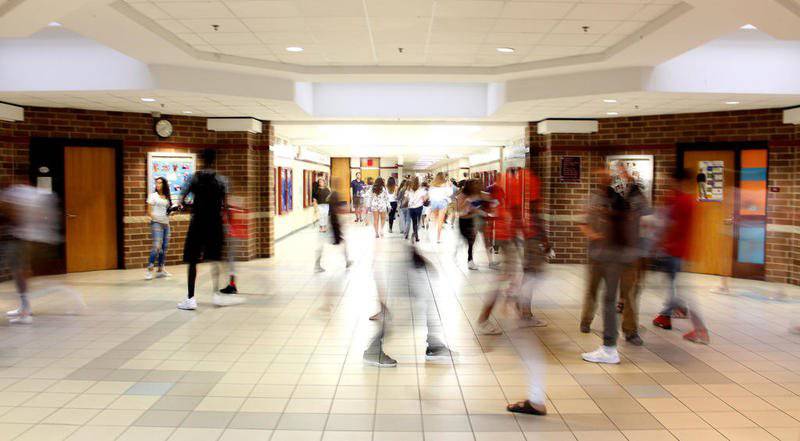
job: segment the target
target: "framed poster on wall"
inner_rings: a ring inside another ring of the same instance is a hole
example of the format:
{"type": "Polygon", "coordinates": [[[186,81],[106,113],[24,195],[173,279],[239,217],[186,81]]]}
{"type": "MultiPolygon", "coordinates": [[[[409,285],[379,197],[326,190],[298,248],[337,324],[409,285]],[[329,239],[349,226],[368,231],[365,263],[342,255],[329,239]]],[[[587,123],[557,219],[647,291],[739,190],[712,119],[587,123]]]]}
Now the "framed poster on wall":
{"type": "Polygon", "coordinates": [[[155,191],[155,179],[160,177],[165,179],[168,183],[172,202],[174,205],[178,203],[182,191],[190,181],[196,170],[196,155],[189,153],[157,152],[149,152],[147,156],[147,196],[155,191]]]}
{"type": "Polygon", "coordinates": [[[619,166],[623,166],[641,188],[644,194],[652,205],[653,195],[654,169],[654,155],[610,155],[606,157],[607,166],[610,171],[612,179],[612,186],[620,193],[625,186],[620,176],[619,166]]]}
{"type": "Polygon", "coordinates": [[[290,168],[278,167],[279,183],[279,214],[283,214],[291,212],[293,208],[293,170],[290,168]]]}

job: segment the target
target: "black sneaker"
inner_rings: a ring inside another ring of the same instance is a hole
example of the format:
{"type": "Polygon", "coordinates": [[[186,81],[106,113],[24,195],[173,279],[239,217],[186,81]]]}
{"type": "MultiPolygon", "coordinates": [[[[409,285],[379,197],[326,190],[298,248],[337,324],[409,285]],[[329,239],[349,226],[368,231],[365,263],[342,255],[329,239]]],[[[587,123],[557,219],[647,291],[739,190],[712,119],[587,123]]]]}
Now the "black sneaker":
{"type": "Polygon", "coordinates": [[[436,346],[434,347],[428,346],[426,350],[426,360],[431,361],[439,361],[450,360],[453,354],[448,347],[444,346],[436,346]]]}
{"type": "Polygon", "coordinates": [[[643,345],[643,341],[641,337],[640,337],[638,333],[637,333],[626,336],[625,338],[627,342],[635,346],[641,346],[643,345]]]}
{"type": "Polygon", "coordinates": [[[224,288],[220,290],[220,293],[227,294],[234,294],[238,293],[238,291],[235,285],[230,285],[230,284],[224,288]]]}
{"type": "Polygon", "coordinates": [[[397,361],[393,359],[386,354],[382,351],[379,353],[364,353],[363,359],[366,364],[379,367],[397,367],[397,361]]]}
{"type": "Polygon", "coordinates": [[[587,334],[591,332],[591,329],[590,325],[586,324],[581,324],[580,327],[580,332],[583,333],[587,333],[587,334]]]}

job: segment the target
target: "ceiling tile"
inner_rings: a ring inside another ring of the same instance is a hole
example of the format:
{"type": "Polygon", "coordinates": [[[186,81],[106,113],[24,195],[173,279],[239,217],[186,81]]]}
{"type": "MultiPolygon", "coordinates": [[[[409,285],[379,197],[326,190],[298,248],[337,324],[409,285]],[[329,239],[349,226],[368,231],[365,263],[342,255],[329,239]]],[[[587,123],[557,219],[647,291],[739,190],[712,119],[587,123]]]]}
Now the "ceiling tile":
{"type": "Polygon", "coordinates": [[[479,44],[483,43],[486,37],[485,33],[455,32],[435,32],[431,34],[429,41],[434,44],[479,44]]]}
{"type": "Polygon", "coordinates": [[[306,24],[310,30],[319,31],[340,31],[344,32],[361,31],[367,32],[367,18],[363,17],[324,17],[306,18],[306,24]]]}
{"type": "Polygon", "coordinates": [[[509,32],[532,33],[548,33],[558,22],[554,20],[531,20],[509,19],[499,19],[491,25],[494,32],[509,32]]]}
{"type": "Polygon", "coordinates": [[[427,33],[429,27],[431,22],[431,18],[370,18],[370,25],[373,32],[378,31],[396,31],[420,33],[427,33]]]}
{"type": "Polygon", "coordinates": [[[170,18],[169,14],[168,14],[163,10],[156,5],[151,3],[137,3],[129,5],[142,14],[152,19],[166,19],[170,18]]]}
{"type": "Polygon", "coordinates": [[[576,33],[581,34],[585,33],[594,34],[605,34],[611,32],[617,28],[623,22],[617,21],[578,20],[563,20],[550,31],[553,33],[561,33],[565,34],[570,33],[576,33]],[[584,30],[584,26],[586,26],[586,30],[584,30]]]}
{"type": "Polygon", "coordinates": [[[427,48],[427,53],[430,55],[444,54],[451,55],[472,55],[476,54],[480,46],[477,44],[466,45],[468,44],[430,44],[427,48]]]}
{"type": "Polygon", "coordinates": [[[485,18],[491,18],[498,17],[502,11],[503,7],[503,2],[494,1],[452,0],[438,0],[433,14],[437,17],[485,18]]]}
{"type": "Polygon", "coordinates": [[[306,29],[306,24],[304,18],[245,18],[241,20],[249,29],[255,32],[271,32],[294,31],[302,31],[306,29]]]}
{"type": "Polygon", "coordinates": [[[192,33],[193,31],[183,25],[177,20],[167,19],[169,20],[156,20],[157,23],[164,28],[175,34],[183,34],[192,33]]]}
{"type": "Polygon", "coordinates": [[[370,46],[370,34],[365,30],[363,31],[316,31],[312,32],[317,42],[323,44],[327,44],[348,45],[343,49],[356,52],[366,46],[370,46]]]}
{"type": "Polygon", "coordinates": [[[237,16],[243,18],[265,18],[288,17],[297,17],[301,16],[301,12],[297,3],[293,1],[265,0],[239,1],[227,0],[226,4],[231,11],[237,16]]]}
{"type": "Polygon", "coordinates": [[[282,45],[281,51],[285,51],[285,47],[290,46],[301,46],[308,50],[308,46],[316,45],[316,41],[310,33],[304,32],[259,32],[255,34],[262,43],[273,45],[282,45]]]}
{"type": "Polygon", "coordinates": [[[182,25],[194,32],[199,33],[237,33],[248,32],[251,30],[237,19],[190,19],[179,21],[182,25]],[[219,26],[215,32],[213,27],[215,25],[219,26]]]}
{"type": "Polygon", "coordinates": [[[563,19],[575,6],[576,2],[572,1],[554,2],[510,2],[506,3],[501,16],[505,18],[522,19],[563,19]]]}
{"type": "Polygon", "coordinates": [[[201,33],[200,36],[209,43],[213,45],[218,44],[224,45],[239,44],[258,44],[262,42],[252,33],[201,33]]]}
{"type": "Polygon", "coordinates": [[[599,35],[585,34],[549,34],[544,36],[540,43],[546,45],[555,45],[578,46],[591,46],[599,39],[599,35]]]}
{"type": "Polygon", "coordinates": [[[487,32],[491,30],[495,24],[496,20],[484,18],[470,18],[464,19],[435,17],[433,20],[433,24],[432,28],[436,31],[445,32],[457,32],[461,31],[478,32],[487,32]]]}
{"type": "Polygon", "coordinates": [[[233,18],[233,16],[226,6],[221,1],[207,1],[203,2],[193,1],[187,2],[178,2],[174,3],[170,2],[166,3],[163,2],[159,4],[162,9],[175,19],[221,18],[233,18]]]}
{"type": "Polygon", "coordinates": [[[362,0],[295,0],[300,6],[302,14],[308,17],[355,17],[364,16],[364,9],[362,0]]]}
{"type": "Polygon", "coordinates": [[[647,21],[651,21],[655,19],[665,13],[674,6],[670,5],[665,5],[654,4],[645,6],[631,16],[630,15],[629,19],[634,20],[647,21]]]}
{"type": "Polygon", "coordinates": [[[538,43],[544,34],[526,33],[488,33],[484,42],[488,44],[504,45],[507,46],[514,47],[518,45],[530,45],[538,43]]]}
{"type": "Polygon", "coordinates": [[[641,9],[641,5],[635,4],[596,4],[582,3],[575,6],[566,18],[568,19],[583,20],[624,20],[629,18],[639,10],[641,9]]]}
{"type": "Polygon", "coordinates": [[[389,44],[396,49],[399,46],[407,46],[417,44],[424,44],[428,41],[428,37],[427,33],[417,32],[391,31],[373,31],[372,34],[373,41],[377,44],[389,44]]]}
{"type": "Polygon", "coordinates": [[[396,18],[419,17],[430,17],[433,13],[434,0],[366,0],[367,12],[370,17],[396,18]]]}

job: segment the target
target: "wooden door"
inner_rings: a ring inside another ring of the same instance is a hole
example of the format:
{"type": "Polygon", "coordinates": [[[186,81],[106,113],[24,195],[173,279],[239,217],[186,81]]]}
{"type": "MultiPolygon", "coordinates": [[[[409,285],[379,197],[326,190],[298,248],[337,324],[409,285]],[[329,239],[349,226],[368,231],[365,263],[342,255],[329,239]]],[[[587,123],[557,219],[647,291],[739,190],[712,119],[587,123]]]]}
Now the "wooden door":
{"type": "Polygon", "coordinates": [[[714,275],[731,276],[733,267],[734,245],[734,213],[736,193],[735,188],[735,159],[736,155],[734,151],[720,150],[716,151],[685,151],[684,156],[684,168],[689,169],[696,178],[702,171],[705,178],[711,180],[711,172],[700,169],[701,164],[707,167],[722,165],[722,183],[714,185],[721,189],[721,194],[715,195],[708,191],[710,186],[703,191],[699,182],[693,185],[695,196],[698,200],[693,225],[691,247],[689,260],[685,266],[685,271],[714,275]]]}
{"type": "Polygon", "coordinates": [[[115,152],[114,148],[92,147],[65,147],[64,165],[66,244],[66,272],[76,272],[112,269],[118,268],[116,198],[116,169],[115,152]]]}
{"type": "Polygon", "coordinates": [[[362,168],[361,170],[362,176],[362,180],[366,183],[368,179],[368,178],[372,178],[373,181],[379,177],[380,177],[380,169],[376,168],[362,168]]]}
{"type": "Polygon", "coordinates": [[[345,201],[349,204],[351,202],[350,177],[350,158],[331,158],[331,181],[330,185],[333,190],[337,192],[341,201],[345,201]]]}

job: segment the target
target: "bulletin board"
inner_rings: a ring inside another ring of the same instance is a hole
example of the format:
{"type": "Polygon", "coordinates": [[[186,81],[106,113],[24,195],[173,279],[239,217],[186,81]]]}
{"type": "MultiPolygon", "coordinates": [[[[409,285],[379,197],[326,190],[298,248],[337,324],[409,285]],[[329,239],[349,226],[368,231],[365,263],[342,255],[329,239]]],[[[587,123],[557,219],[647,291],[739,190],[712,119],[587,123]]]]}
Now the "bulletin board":
{"type": "Polygon", "coordinates": [[[155,191],[155,179],[160,177],[166,179],[169,185],[172,203],[177,205],[183,190],[189,183],[196,170],[196,155],[189,153],[159,152],[149,152],[147,158],[147,193],[148,195],[155,191]]]}
{"type": "Polygon", "coordinates": [[[717,160],[711,161],[698,161],[698,174],[697,179],[698,189],[698,193],[697,197],[700,202],[723,202],[724,178],[724,161],[717,160]]]}
{"type": "Polygon", "coordinates": [[[650,202],[652,204],[653,196],[654,168],[654,155],[610,155],[606,157],[607,166],[611,173],[612,181],[612,187],[616,190],[621,191],[624,185],[616,170],[616,164],[621,163],[625,168],[650,202]]]}

